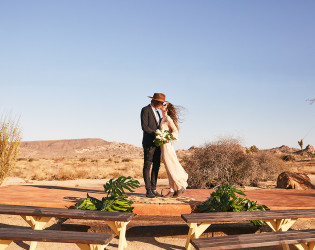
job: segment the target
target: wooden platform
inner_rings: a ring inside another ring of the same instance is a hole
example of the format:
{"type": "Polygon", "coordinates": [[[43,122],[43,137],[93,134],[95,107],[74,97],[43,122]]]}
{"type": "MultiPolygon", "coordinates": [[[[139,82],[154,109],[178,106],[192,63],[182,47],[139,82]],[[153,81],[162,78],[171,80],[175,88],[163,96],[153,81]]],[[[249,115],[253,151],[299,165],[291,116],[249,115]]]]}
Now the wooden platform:
{"type": "MultiPolygon", "coordinates": [[[[86,193],[99,199],[105,195],[103,187],[71,187],[51,186],[29,185],[10,185],[8,186],[0,187],[0,204],[23,205],[33,206],[56,207],[63,208],[69,206],[86,197],[86,193]]],[[[178,216],[190,213],[192,207],[208,198],[213,190],[201,189],[189,189],[184,193],[185,198],[177,199],[169,198],[166,200],[144,198],[145,188],[139,188],[133,195],[140,197],[134,201],[134,213],[140,215],[159,215],[178,216]]],[[[247,198],[257,201],[261,204],[267,205],[271,210],[296,209],[315,209],[315,190],[292,190],[275,189],[271,190],[246,190],[247,198]]]]}

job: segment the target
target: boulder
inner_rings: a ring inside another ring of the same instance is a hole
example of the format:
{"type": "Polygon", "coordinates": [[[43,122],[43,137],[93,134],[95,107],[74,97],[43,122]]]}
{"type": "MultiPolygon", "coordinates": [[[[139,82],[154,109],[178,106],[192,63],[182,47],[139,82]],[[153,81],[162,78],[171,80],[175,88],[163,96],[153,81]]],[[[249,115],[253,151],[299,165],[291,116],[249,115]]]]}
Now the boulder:
{"type": "Polygon", "coordinates": [[[296,173],[285,171],[280,174],[277,179],[277,188],[291,189],[302,190],[315,189],[315,186],[311,183],[310,179],[306,174],[300,173],[296,173]]]}
{"type": "Polygon", "coordinates": [[[309,144],[310,145],[306,145],[308,146],[304,149],[304,152],[306,152],[310,154],[315,154],[315,150],[313,146],[309,144]]]}

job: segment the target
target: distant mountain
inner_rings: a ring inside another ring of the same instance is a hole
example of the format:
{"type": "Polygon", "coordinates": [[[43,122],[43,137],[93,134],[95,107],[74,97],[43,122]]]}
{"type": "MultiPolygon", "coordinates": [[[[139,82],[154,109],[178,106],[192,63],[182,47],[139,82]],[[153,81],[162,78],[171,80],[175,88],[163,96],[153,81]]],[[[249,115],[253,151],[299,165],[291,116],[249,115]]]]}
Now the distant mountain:
{"type": "Polygon", "coordinates": [[[121,158],[141,158],[143,155],[143,149],[127,143],[110,142],[100,139],[71,139],[67,140],[60,140],[38,141],[25,141],[21,142],[21,151],[18,158],[44,158],[48,159],[57,158],[81,158],[83,157],[96,159],[99,158],[120,157],[121,158]]]}

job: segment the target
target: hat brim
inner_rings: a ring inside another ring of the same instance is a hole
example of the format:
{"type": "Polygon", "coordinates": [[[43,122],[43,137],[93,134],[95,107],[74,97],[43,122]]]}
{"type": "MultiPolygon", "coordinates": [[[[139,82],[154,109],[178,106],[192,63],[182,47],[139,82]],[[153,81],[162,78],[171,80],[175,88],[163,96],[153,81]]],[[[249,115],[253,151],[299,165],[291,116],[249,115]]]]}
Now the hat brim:
{"type": "Polygon", "coordinates": [[[165,103],[163,102],[168,102],[168,101],[160,99],[157,99],[150,96],[147,96],[150,98],[154,100],[159,101],[165,103]]]}

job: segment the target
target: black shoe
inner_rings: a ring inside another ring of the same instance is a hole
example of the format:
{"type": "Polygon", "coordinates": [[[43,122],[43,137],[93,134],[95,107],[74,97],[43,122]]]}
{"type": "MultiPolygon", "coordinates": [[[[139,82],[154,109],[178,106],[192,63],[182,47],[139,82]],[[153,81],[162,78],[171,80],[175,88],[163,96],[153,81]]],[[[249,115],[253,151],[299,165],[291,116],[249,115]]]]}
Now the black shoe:
{"type": "Polygon", "coordinates": [[[156,190],[152,190],[152,193],[157,197],[163,197],[163,195],[159,194],[156,190]]]}
{"type": "Polygon", "coordinates": [[[155,198],[156,197],[151,190],[148,190],[146,193],[146,197],[149,198],[155,198]]]}

